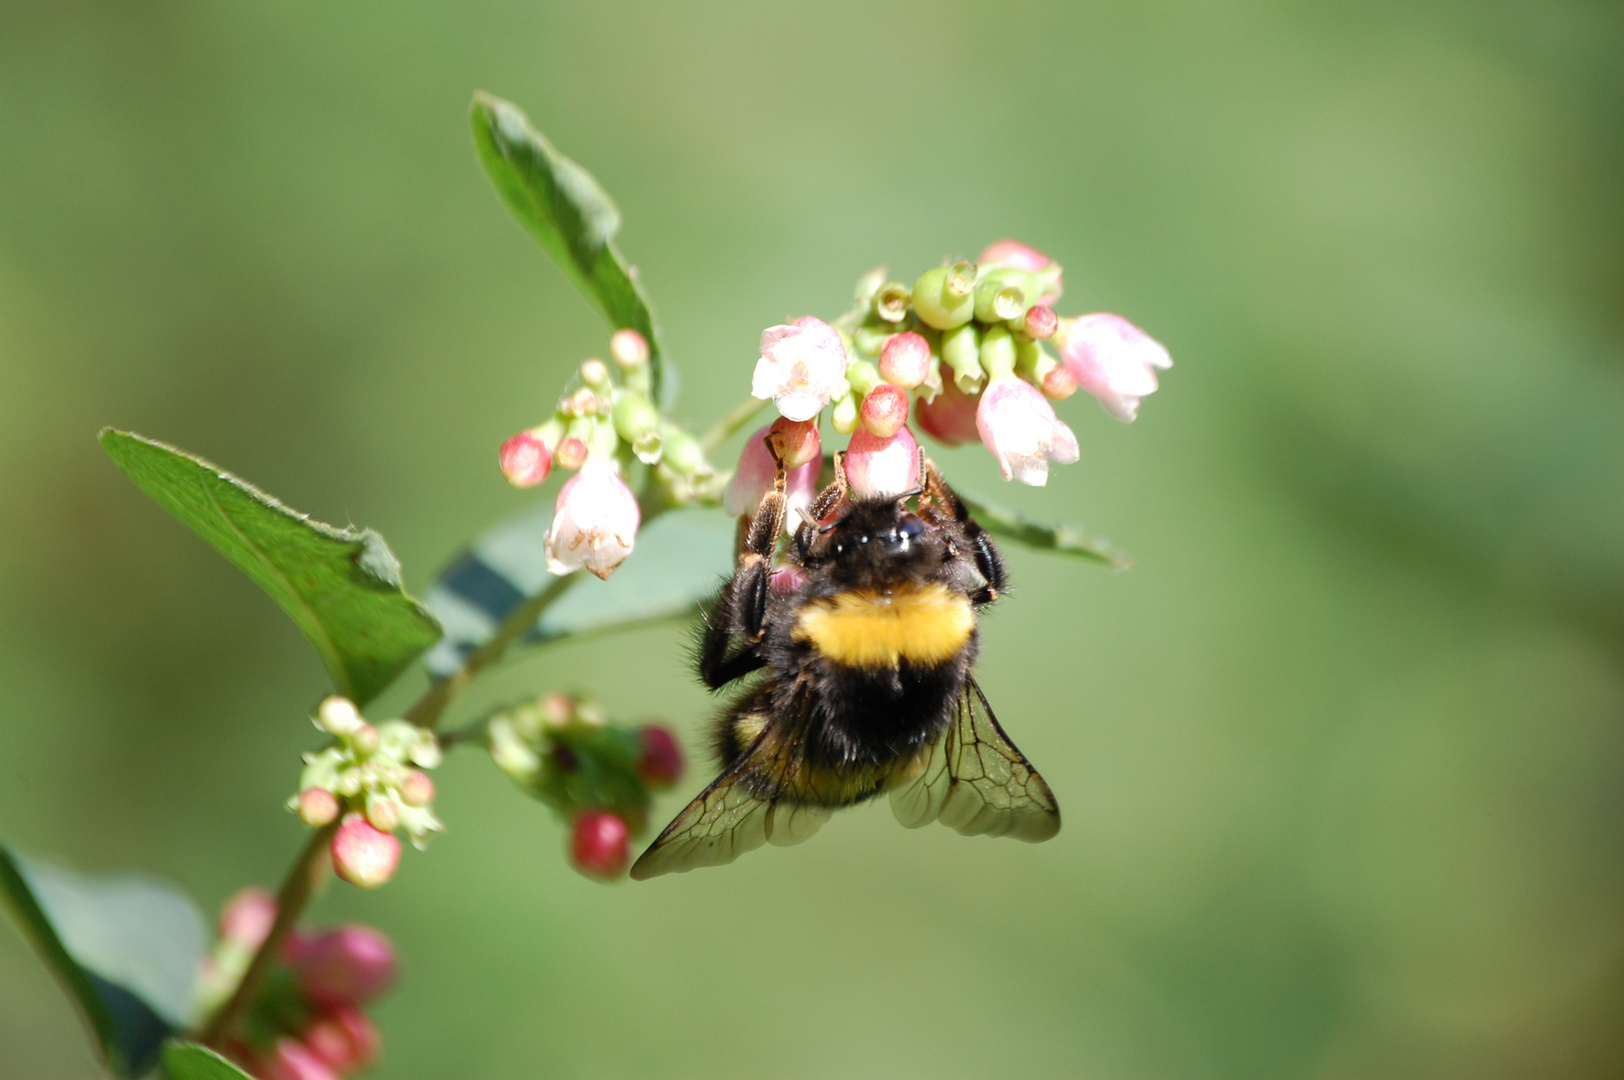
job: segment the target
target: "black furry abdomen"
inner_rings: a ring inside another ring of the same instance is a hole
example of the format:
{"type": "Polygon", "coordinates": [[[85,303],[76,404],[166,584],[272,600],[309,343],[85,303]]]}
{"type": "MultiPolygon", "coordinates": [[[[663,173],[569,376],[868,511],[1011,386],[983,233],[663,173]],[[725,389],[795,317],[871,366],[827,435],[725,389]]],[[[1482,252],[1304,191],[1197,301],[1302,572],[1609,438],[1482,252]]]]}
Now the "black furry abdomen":
{"type": "Polygon", "coordinates": [[[838,767],[856,764],[883,765],[911,756],[944,731],[963,687],[965,665],[959,660],[931,666],[919,666],[905,662],[894,668],[857,668],[834,663],[810,651],[806,662],[814,667],[812,720],[807,735],[807,758],[815,765],[838,767]]]}

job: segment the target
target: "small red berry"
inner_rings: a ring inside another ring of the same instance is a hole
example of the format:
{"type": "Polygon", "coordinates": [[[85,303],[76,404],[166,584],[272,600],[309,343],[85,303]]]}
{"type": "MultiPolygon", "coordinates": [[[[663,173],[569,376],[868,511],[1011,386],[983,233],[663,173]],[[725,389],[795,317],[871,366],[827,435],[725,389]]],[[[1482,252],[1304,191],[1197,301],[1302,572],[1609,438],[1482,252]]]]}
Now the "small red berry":
{"type": "Polygon", "coordinates": [[[607,881],[616,879],[625,871],[629,863],[629,830],[625,821],[612,813],[600,810],[585,810],[575,818],[571,847],[571,860],[576,869],[585,875],[607,881]]]}
{"type": "Polygon", "coordinates": [[[649,725],[641,728],[642,753],[638,763],[638,775],[648,787],[658,790],[669,788],[679,779],[683,771],[684,761],[680,746],[670,730],[660,725],[649,725]]]}

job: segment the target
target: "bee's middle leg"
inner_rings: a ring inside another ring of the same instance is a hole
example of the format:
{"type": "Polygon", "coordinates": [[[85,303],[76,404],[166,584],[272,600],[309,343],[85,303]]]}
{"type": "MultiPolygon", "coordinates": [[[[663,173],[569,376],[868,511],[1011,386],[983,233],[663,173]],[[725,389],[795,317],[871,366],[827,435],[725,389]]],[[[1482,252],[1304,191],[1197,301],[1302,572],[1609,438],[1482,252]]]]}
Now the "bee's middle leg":
{"type": "Polygon", "coordinates": [[[700,674],[709,687],[716,688],[762,666],[764,662],[756,648],[762,640],[771,578],[771,561],[786,514],[786,469],[772,441],[764,439],[777,465],[774,484],[745,528],[741,529],[737,565],[734,577],[724,587],[711,614],[701,649],[700,674]],[[736,640],[742,646],[730,656],[729,650],[736,640]]]}

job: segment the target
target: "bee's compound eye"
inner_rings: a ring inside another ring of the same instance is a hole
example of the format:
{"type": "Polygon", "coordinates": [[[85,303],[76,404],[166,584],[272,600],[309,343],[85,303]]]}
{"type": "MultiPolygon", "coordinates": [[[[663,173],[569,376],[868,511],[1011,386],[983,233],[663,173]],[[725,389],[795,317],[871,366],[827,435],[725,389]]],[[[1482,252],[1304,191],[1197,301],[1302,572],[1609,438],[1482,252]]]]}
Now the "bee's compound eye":
{"type": "Polygon", "coordinates": [[[905,545],[917,540],[925,533],[925,527],[918,517],[910,513],[903,516],[895,530],[898,542],[905,545]]]}

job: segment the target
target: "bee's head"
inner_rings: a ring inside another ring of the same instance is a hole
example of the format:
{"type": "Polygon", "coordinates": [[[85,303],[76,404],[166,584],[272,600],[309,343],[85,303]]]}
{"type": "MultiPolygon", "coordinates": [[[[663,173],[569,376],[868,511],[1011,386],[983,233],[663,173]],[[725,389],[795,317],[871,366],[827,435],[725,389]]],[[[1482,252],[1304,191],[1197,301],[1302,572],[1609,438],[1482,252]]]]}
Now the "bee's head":
{"type": "Polygon", "coordinates": [[[881,498],[850,501],[837,519],[804,530],[796,537],[799,553],[804,564],[825,566],[842,586],[886,585],[915,567],[926,566],[941,559],[941,542],[917,515],[908,508],[906,499],[881,498]]]}

